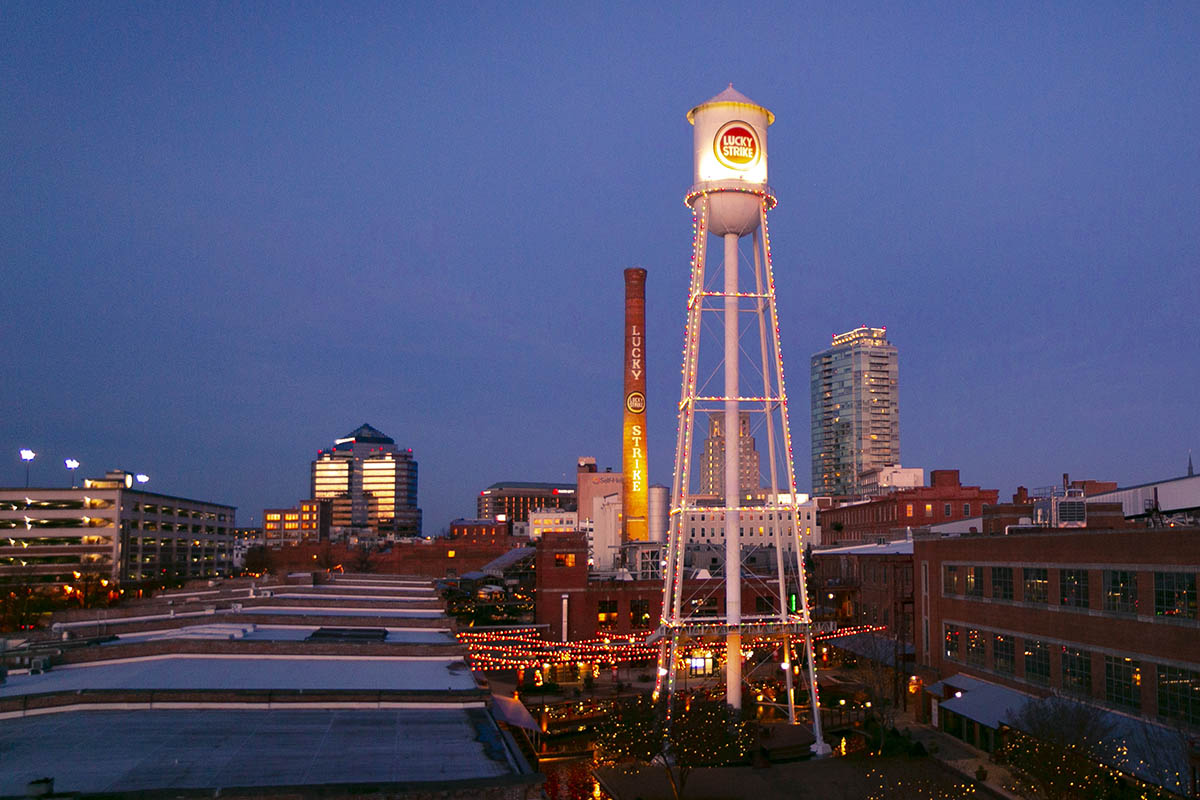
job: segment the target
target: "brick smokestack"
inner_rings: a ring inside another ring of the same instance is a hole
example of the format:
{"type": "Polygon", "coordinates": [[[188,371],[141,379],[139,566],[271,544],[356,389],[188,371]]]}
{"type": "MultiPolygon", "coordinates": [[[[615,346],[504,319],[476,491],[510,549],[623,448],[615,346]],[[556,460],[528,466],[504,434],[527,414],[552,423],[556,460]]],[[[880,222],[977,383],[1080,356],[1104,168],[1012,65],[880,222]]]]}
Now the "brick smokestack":
{"type": "Polygon", "coordinates": [[[639,267],[624,270],[625,288],[624,393],[622,460],[623,483],[622,492],[622,542],[647,541],[648,473],[647,468],[646,413],[645,280],[647,272],[639,267]]]}

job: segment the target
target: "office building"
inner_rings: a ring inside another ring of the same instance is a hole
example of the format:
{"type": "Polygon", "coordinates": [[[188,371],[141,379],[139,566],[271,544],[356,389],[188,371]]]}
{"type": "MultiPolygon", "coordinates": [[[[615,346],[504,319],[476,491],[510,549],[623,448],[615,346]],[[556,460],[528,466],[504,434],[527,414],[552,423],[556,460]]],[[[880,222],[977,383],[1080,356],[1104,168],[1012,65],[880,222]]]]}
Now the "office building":
{"type": "Polygon", "coordinates": [[[521,482],[509,481],[495,483],[481,491],[477,499],[477,517],[483,519],[502,519],[511,523],[528,521],[529,512],[545,509],[577,510],[576,485],[533,482],[521,482]]]}
{"type": "Polygon", "coordinates": [[[422,525],[421,511],[417,504],[418,467],[411,450],[398,448],[393,439],[366,423],[337,441],[332,449],[319,451],[317,459],[311,463],[311,498],[332,500],[332,527],[372,533],[379,538],[391,540],[421,535],[422,525]]]}
{"type": "Polygon", "coordinates": [[[811,357],[811,450],[813,495],[850,496],[860,494],[860,477],[864,472],[900,464],[900,447],[898,401],[898,351],[885,337],[886,329],[862,327],[833,337],[832,347],[811,357]]]}
{"type": "MultiPolygon", "coordinates": [[[[725,462],[727,443],[724,428],[724,416],[719,413],[711,413],[708,418],[708,434],[702,446],[700,466],[700,495],[724,496],[725,462]]],[[[741,412],[738,418],[739,425],[736,448],[739,460],[739,492],[743,495],[757,493],[761,483],[759,457],[751,430],[751,420],[749,412],[741,412]]]]}
{"type": "Polygon", "coordinates": [[[96,581],[126,585],[228,575],[233,571],[235,540],[235,507],[136,489],[132,474],[117,469],[98,479],[85,479],[83,488],[0,488],[0,581],[13,585],[81,587],[81,576],[93,576],[96,581]]]}
{"type": "Polygon", "coordinates": [[[264,510],[263,536],[268,547],[278,547],[284,544],[295,545],[305,543],[329,541],[332,522],[333,499],[314,499],[302,501],[297,507],[289,508],[264,510]]]}

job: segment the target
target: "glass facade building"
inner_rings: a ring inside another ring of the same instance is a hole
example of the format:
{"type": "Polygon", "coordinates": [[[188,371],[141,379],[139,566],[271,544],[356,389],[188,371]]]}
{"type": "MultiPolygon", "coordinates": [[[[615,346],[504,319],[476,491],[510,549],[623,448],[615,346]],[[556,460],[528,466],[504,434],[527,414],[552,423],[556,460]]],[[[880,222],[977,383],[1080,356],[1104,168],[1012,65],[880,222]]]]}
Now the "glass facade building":
{"type": "Polygon", "coordinates": [[[397,448],[394,440],[369,425],[364,425],[336,441],[333,449],[320,451],[316,460],[312,462],[311,481],[312,498],[332,500],[332,526],[370,528],[383,538],[420,537],[422,524],[421,511],[417,504],[418,467],[411,451],[397,448]]]}
{"type": "Polygon", "coordinates": [[[898,402],[898,351],[886,338],[886,329],[864,326],[833,337],[832,347],[811,357],[811,390],[812,482],[814,495],[860,495],[859,478],[866,470],[900,465],[900,448],[898,402]]]}

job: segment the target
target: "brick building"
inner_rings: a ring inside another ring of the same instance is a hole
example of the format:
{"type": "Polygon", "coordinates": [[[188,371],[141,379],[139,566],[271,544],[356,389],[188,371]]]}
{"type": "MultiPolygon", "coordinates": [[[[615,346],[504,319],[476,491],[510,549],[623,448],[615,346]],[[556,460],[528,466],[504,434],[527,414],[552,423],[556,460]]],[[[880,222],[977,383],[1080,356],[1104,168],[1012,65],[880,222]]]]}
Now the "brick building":
{"type": "Polygon", "coordinates": [[[466,541],[480,543],[505,543],[509,534],[510,527],[509,523],[490,519],[459,519],[451,521],[448,538],[457,541],[466,541]]]}
{"type": "Polygon", "coordinates": [[[306,544],[273,550],[268,559],[273,572],[325,570],[340,565],[346,571],[421,576],[433,578],[456,578],[471,570],[477,570],[512,549],[528,543],[520,537],[505,536],[493,541],[474,541],[439,537],[431,540],[419,539],[397,541],[382,547],[354,547],[339,543],[306,544]]]}
{"type": "MultiPolygon", "coordinates": [[[[547,638],[557,641],[575,641],[607,635],[625,635],[652,630],[658,626],[661,615],[663,588],[662,580],[621,579],[611,575],[589,575],[587,564],[587,543],[584,533],[546,532],[537,543],[535,621],[548,626],[547,638]]],[[[701,614],[722,615],[725,607],[724,580],[718,578],[684,580],[684,596],[704,604],[701,614]]],[[[742,592],[742,608],[747,615],[778,609],[778,598],[766,596],[776,588],[773,582],[745,580],[742,592]]]]}
{"type": "Polygon", "coordinates": [[[862,502],[846,504],[820,512],[820,523],[826,542],[849,544],[902,538],[907,528],[916,528],[978,516],[985,505],[994,505],[998,499],[998,490],[961,485],[958,470],[932,470],[930,474],[930,485],[900,490],[862,502]]]}
{"type": "Polygon", "coordinates": [[[1037,695],[1060,692],[1131,715],[1173,725],[1200,728],[1200,619],[1197,614],[1197,576],[1200,571],[1200,527],[1088,527],[1078,528],[1009,527],[1007,532],[915,537],[913,557],[917,573],[916,617],[918,662],[939,678],[962,673],[1037,695]]]}
{"type": "Polygon", "coordinates": [[[905,650],[914,644],[913,571],[913,540],[899,540],[881,544],[868,544],[814,551],[812,556],[816,596],[814,604],[828,617],[832,617],[841,625],[874,625],[887,627],[886,638],[899,640],[905,650]]]}

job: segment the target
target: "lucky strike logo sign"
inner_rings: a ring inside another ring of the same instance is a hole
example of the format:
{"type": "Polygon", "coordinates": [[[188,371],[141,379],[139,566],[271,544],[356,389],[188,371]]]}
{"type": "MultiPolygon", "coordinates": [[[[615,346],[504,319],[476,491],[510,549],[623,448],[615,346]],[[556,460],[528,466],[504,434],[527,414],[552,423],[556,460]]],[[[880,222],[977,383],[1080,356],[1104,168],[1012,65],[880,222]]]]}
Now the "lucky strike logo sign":
{"type": "Polygon", "coordinates": [[[714,140],[714,151],[719,162],[730,169],[745,170],[756,164],[760,156],[760,145],[756,134],[750,124],[740,121],[732,121],[721,127],[714,140]]]}

